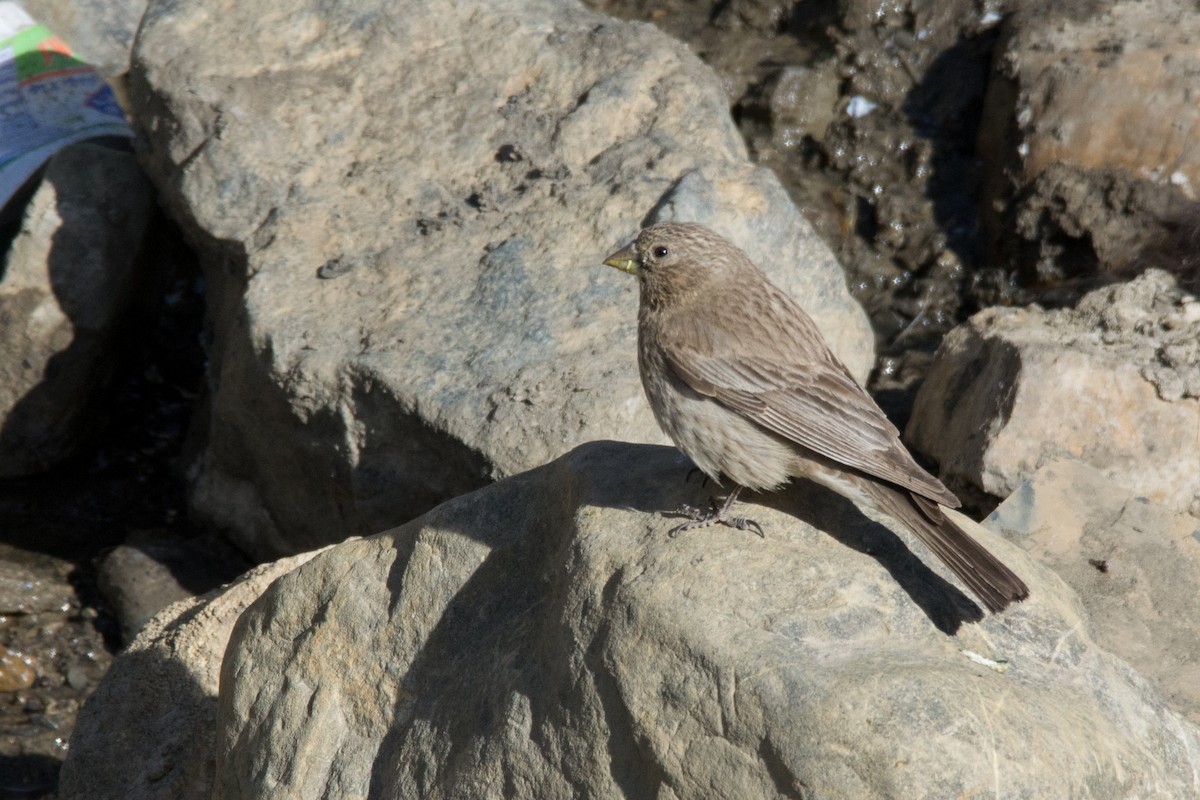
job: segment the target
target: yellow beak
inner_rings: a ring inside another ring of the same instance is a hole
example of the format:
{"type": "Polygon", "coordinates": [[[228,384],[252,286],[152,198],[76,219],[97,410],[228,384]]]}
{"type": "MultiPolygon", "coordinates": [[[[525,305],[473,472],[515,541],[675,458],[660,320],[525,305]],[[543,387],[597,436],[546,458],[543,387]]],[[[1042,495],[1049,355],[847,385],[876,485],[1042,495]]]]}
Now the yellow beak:
{"type": "Polygon", "coordinates": [[[607,265],[628,273],[637,275],[639,268],[639,264],[632,242],[612,254],[605,259],[603,263],[607,265]]]}

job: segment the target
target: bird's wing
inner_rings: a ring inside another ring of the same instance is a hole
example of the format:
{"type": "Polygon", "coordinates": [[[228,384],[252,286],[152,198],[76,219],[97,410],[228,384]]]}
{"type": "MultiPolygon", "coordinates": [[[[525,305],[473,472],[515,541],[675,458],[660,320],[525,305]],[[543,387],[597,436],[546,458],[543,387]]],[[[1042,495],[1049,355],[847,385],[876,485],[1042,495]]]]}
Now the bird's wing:
{"type": "Polygon", "coordinates": [[[766,342],[762,350],[752,354],[735,352],[724,342],[708,337],[674,337],[666,335],[661,340],[667,363],[692,390],[718,401],[777,434],[833,460],[952,507],[959,505],[956,497],[917,464],[899,440],[899,432],[840,362],[825,348],[807,353],[803,360],[766,342]]]}

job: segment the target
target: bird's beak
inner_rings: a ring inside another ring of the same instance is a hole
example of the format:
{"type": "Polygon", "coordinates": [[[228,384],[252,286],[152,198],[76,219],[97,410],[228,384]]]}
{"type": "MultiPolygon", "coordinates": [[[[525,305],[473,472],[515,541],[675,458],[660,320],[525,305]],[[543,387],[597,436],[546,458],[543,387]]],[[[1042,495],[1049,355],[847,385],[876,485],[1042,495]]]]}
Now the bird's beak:
{"type": "Polygon", "coordinates": [[[607,265],[628,273],[637,275],[639,268],[639,263],[635,252],[633,242],[612,254],[605,259],[603,263],[607,265]]]}

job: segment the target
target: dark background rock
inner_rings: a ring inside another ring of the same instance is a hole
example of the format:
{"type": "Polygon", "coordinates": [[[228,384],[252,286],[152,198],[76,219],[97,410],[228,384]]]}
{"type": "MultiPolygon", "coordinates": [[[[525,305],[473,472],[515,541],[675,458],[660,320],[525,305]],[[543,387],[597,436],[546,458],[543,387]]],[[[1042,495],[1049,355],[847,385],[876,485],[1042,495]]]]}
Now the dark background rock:
{"type": "Polygon", "coordinates": [[[946,337],[921,388],[905,435],[915,446],[939,462],[941,477],[969,498],[980,490],[996,498],[1006,498],[1048,461],[1070,457],[1091,465],[1111,480],[1168,507],[1183,511],[1200,510],[1200,341],[1200,301],[1181,291],[1171,274],[1152,269],[1130,282],[1093,290],[1072,309],[994,308],[982,311],[946,337]]]}
{"type": "Polygon", "coordinates": [[[980,205],[988,238],[988,259],[1010,265],[1025,286],[1047,288],[1059,303],[1073,299],[1098,281],[1137,272],[1145,251],[1169,240],[1187,205],[1200,199],[1200,144],[1195,134],[1200,118],[1193,95],[1200,60],[1193,45],[1200,28],[1194,4],[1167,0],[1095,3],[1097,13],[1081,14],[1076,4],[1047,7],[1031,3],[1007,19],[997,48],[980,130],[979,154],[984,166],[980,205]]]}
{"type": "Polygon", "coordinates": [[[100,681],[121,643],[117,625],[96,590],[93,558],[137,529],[164,528],[183,538],[195,534],[188,526],[178,457],[203,368],[200,333],[201,283],[193,259],[182,245],[176,228],[158,214],[149,220],[146,252],[153,253],[152,268],[145,270],[114,330],[111,378],[88,410],[86,436],[74,456],[47,472],[0,481],[0,560],[37,577],[29,598],[41,597],[39,586],[64,586],[54,606],[31,613],[5,613],[0,624],[0,649],[10,648],[31,659],[38,673],[31,688],[0,696],[0,795],[30,798],[52,796],[80,705],[100,681]]]}

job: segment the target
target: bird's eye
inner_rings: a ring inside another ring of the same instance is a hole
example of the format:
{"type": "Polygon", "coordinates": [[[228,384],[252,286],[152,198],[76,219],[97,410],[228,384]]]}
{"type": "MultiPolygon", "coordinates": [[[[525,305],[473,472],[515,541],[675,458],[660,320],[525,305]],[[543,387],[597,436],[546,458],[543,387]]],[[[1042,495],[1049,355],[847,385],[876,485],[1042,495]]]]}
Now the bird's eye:
{"type": "Polygon", "coordinates": [[[661,259],[666,257],[669,255],[669,251],[667,247],[663,246],[658,246],[653,249],[653,254],[655,258],[661,259]]]}

